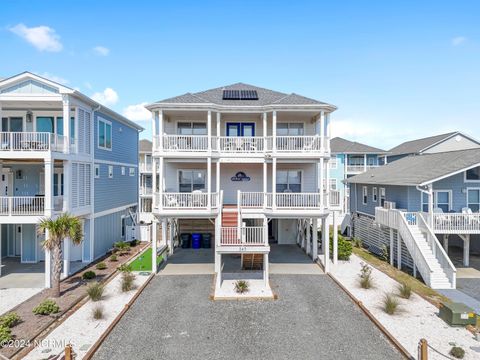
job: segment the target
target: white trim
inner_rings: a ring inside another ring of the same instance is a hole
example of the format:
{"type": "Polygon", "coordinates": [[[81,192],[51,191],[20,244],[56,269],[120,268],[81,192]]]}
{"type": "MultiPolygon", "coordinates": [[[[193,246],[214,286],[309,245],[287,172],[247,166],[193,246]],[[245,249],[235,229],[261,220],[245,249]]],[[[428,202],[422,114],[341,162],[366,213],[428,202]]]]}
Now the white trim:
{"type": "Polygon", "coordinates": [[[126,167],[125,166],[121,166],[121,175],[124,176],[126,175],[126,167]]]}
{"type": "Polygon", "coordinates": [[[112,151],[113,145],[113,126],[111,121],[105,119],[98,115],[97,116],[97,148],[102,149],[100,150],[112,151]],[[105,137],[104,142],[105,140],[105,146],[101,146],[99,141],[100,129],[100,124],[102,121],[105,125],[105,131],[104,133],[105,137]],[[110,125],[110,147],[106,147],[107,139],[106,125],[110,125]]]}
{"type": "Polygon", "coordinates": [[[114,175],[114,166],[112,165],[108,165],[108,178],[113,179],[114,175]]]}
{"type": "MultiPolygon", "coordinates": [[[[453,205],[453,201],[452,197],[454,192],[450,189],[433,189],[433,194],[434,198],[433,200],[434,208],[438,207],[438,192],[448,192],[449,194],[449,201],[448,203],[449,211],[452,210],[453,205]]],[[[420,202],[420,208],[422,212],[423,210],[423,205],[428,205],[428,197],[427,199],[427,203],[423,203],[423,193],[421,193],[420,202]]],[[[468,197],[468,193],[467,191],[467,195],[468,197]]]]}
{"type": "MultiPolygon", "coordinates": [[[[278,161],[277,163],[277,167],[275,181],[276,179],[275,187],[278,185],[278,172],[281,171],[285,171],[289,172],[290,171],[295,171],[300,172],[301,180],[300,184],[301,188],[300,187],[300,192],[303,192],[304,186],[304,174],[303,169],[294,168],[290,169],[279,169],[278,166],[278,161]]],[[[288,173],[287,175],[287,184],[289,187],[290,183],[288,181],[288,173]]],[[[328,189],[327,188],[324,183],[324,188],[328,189]]],[[[324,178],[324,181],[326,181],[326,178],[324,178]]],[[[277,193],[276,189],[275,189],[275,193],[277,193]]],[[[268,181],[267,179],[267,183],[268,185],[268,181]]],[[[272,191],[273,193],[273,188],[272,191]]]]}
{"type": "Polygon", "coordinates": [[[131,207],[133,207],[138,206],[138,202],[134,202],[136,203],[133,203],[115,208],[102,211],[94,214],[92,218],[96,218],[119,212],[123,210],[125,210],[131,207]]]}
{"type": "Polygon", "coordinates": [[[479,202],[478,204],[480,209],[480,187],[467,187],[466,190],[465,197],[466,195],[465,203],[468,208],[470,208],[470,204],[468,198],[468,192],[471,190],[475,190],[479,191],[479,202]]]}
{"type": "Polygon", "coordinates": [[[130,177],[134,177],[136,175],[135,172],[135,167],[129,167],[129,175],[130,177]]]}
{"type": "Polygon", "coordinates": [[[380,204],[382,204],[382,197],[384,202],[386,201],[386,188],[384,187],[380,187],[379,190],[378,199],[379,197],[380,204]],[[383,192],[383,196],[382,194],[383,192]]]}
{"type": "MultiPolygon", "coordinates": [[[[177,187],[177,191],[180,192],[180,183],[179,181],[180,177],[179,175],[180,171],[195,171],[202,172],[205,180],[205,189],[204,187],[205,192],[207,191],[207,187],[208,187],[207,181],[211,181],[211,179],[207,179],[206,174],[207,170],[205,169],[196,169],[181,168],[177,169],[176,183],[177,187]]],[[[159,179],[159,180],[163,185],[165,178],[165,172],[164,175],[164,179],[159,179]]],[[[190,191],[193,191],[193,181],[192,184],[192,190],[190,191]]]]}
{"type": "Polygon", "coordinates": [[[130,167],[138,167],[138,164],[132,163],[128,163],[120,162],[105,160],[98,159],[94,159],[94,161],[95,163],[106,164],[116,165],[130,167]]]}
{"type": "Polygon", "coordinates": [[[338,158],[336,155],[331,157],[329,163],[330,169],[334,170],[338,169],[338,158]],[[331,166],[334,165],[336,166],[331,166]],[[335,161],[332,161],[333,160],[335,161]]]}
{"type": "Polygon", "coordinates": [[[373,187],[372,192],[372,202],[373,202],[377,203],[378,199],[378,189],[377,187],[373,187]]]}
{"type": "MultiPolygon", "coordinates": [[[[207,131],[208,133],[208,124],[206,119],[204,120],[199,120],[195,119],[197,120],[175,120],[175,125],[174,130],[175,128],[175,134],[173,135],[181,135],[179,134],[178,133],[178,123],[180,122],[185,123],[189,123],[192,125],[191,128],[193,134],[193,123],[203,123],[207,126],[205,128],[207,131]]],[[[206,134],[202,135],[196,135],[199,136],[208,136],[207,132],[206,134]]],[[[165,134],[165,130],[164,133],[159,135],[163,135],[165,134]]],[[[165,119],[164,117],[164,121],[165,123],[165,119]]],[[[172,134],[168,134],[166,135],[170,135],[172,134]]]]}
{"type": "MultiPolygon", "coordinates": [[[[473,169],[477,168],[475,167],[468,169],[464,171],[464,182],[467,183],[480,183],[480,179],[476,180],[471,180],[467,179],[467,171],[473,169]]],[[[479,173],[480,171],[480,166],[478,166],[479,168],[479,173]]]]}
{"type": "Polygon", "coordinates": [[[329,182],[328,187],[329,185],[329,190],[331,190],[335,191],[339,190],[338,185],[338,180],[335,178],[329,178],[329,182]],[[336,186],[332,187],[332,181],[336,182],[335,183],[335,185],[336,186]]]}
{"type": "Polygon", "coordinates": [[[362,186],[362,203],[363,205],[367,205],[368,203],[368,186],[362,186]]]}

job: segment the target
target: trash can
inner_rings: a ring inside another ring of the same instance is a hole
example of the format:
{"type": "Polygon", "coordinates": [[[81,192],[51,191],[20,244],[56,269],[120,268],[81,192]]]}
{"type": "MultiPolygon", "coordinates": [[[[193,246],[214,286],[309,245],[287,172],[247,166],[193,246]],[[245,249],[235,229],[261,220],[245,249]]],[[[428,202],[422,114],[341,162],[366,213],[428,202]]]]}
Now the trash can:
{"type": "Polygon", "coordinates": [[[201,247],[201,241],[202,235],[199,233],[193,233],[192,236],[192,248],[195,249],[200,249],[201,247]]]}
{"type": "Polygon", "coordinates": [[[187,249],[185,248],[190,248],[191,238],[191,237],[189,233],[183,233],[180,235],[181,241],[181,248],[187,249]]]}
{"type": "Polygon", "coordinates": [[[202,234],[202,248],[211,248],[211,234],[209,233],[206,233],[202,234]]]}

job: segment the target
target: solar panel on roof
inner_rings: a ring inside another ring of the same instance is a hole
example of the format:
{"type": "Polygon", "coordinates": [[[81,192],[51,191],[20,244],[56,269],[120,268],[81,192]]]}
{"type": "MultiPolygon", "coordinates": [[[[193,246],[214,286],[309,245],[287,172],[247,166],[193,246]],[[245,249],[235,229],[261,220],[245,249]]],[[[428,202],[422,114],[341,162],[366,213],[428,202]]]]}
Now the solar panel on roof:
{"type": "Polygon", "coordinates": [[[258,100],[258,94],[256,90],[223,90],[223,100],[258,100]]]}

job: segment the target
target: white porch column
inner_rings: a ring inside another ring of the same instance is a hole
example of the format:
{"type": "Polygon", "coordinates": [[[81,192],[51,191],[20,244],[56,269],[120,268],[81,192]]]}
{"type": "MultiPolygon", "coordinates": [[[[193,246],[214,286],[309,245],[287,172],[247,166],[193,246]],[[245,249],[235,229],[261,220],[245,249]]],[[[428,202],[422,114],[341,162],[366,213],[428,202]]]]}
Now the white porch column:
{"type": "Polygon", "coordinates": [[[267,150],[267,114],[265,111],[262,115],[263,125],[263,151],[266,152],[267,150]]]}
{"type": "Polygon", "coordinates": [[[401,265],[402,259],[401,261],[402,255],[401,251],[402,247],[401,246],[402,240],[401,236],[398,232],[397,234],[397,267],[400,271],[401,269],[401,265]]]}
{"type": "Polygon", "coordinates": [[[162,236],[162,241],[163,241],[167,244],[168,248],[168,252],[170,256],[171,255],[173,254],[173,243],[170,243],[169,239],[167,237],[167,228],[168,224],[167,222],[167,218],[162,218],[161,220],[161,224],[162,230],[161,228],[162,236]]]}
{"type": "Polygon", "coordinates": [[[307,227],[306,238],[305,251],[307,255],[310,255],[311,253],[311,220],[309,217],[307,220],[307,227]]]}
{"type": "Polygon", "coordinates": [[[264,275],[265,287],[269,287],[269,254],[267,253],[265,253],[263,257],[264,263],[263,261],[263,265],[264,271],[263,269],[264,275]]]}
{"type": "Polygon", "coordinates": [[[68,277],[70,273],[70,256],[71,242],[70,238],[66,238],[64,239],[63,248],[63,274],[64,278],[68,277]]]}
{"type": "Polygon", "coordinates": [[[267,202],[267,193],[268,189],[267,184],[267,163],[265,159],[264,158],[263,165],[263,208],[266,208],[267,202]]]}
{"type": "Polygon", "coordinates": [[[217,147],[217,151],[220,151],[220,145],[221,127],[221,113],[219,112],[217,112],[216,117],[216,127],[217,147]]]}
{"type": "MultiPolygon", "coordinates": [[[[70,142],[71,144],[70,136],[71,132],[70,119],[70,106],[69,95],[64,94],[63,96],[62,94],[63,116],[63,122],[64,144],[64,150],[63,152],[67,154],[70,153],[70,142]]],[[[77,134],[76,135],[78,138],[77,134]]]]}
{"type": "Polygon", "coordinates": [[[158,145],[162,152],[163,150],[163,143],[164,125],[164,117],[163,110],[160,110],[159,112],[158,135],[158,140],[159,138],[158,145]]]}
{"type": "Polygon", "coordinates": [[[312,252],[312,258],[315,262],[317,260],[318,256],[318,218],[313,218],[312,224],[313,222],[313,226],[312,252]]]}
{"type": "Polygon", "coordinates": [[[220,178],[221,167],[219,159],[217,159],[216,166],[216,191],[219,197],[220,191],[220,182],[221,176],[220,178]]]}
{"type": "Polygon", "coordinates": [[[368,171],[367,170],[367,156],[368,155],[364,154],[364,172],[368,171]]]}
{"type": "Polygon", "coordinates": [[[159,209],[163,209],[163,203],[164,183],[164,159],[162,155],[159,160],[159,177],[158,181],[159,195],[159,203],[158,205],[159,209]]]}
{"type": "Polygon", "coordinates": [[[333,263],[337,265],[338,259],[338,216],[337,214],[334,210],[332,215],[333,217],[333,263]]]}
{"type": "Polygon", "coordinates": [[[272,160],[272,208],[275,209],[276,209],[276,179],[277,165],[277,161],[276,157],[273,157],[272,160]]]}
{"type": "MultiPolygon", "coordinates": [[[[46,249],[44,250],[45,254],[45,288],[51,288],[51,255],[50,250],[46,249]]],[[[45,238],[49,238],[49,232],[47,229],[45,232],[45,238]]]]}
{"type": "Polygon", "coordinates": [[[394,264],[394,232],[393,228],[391,228],[389,229],[390,241],[390,265],[393,266],[394,264]]]}
{"type": "Polygon", "coordinates": [[[325,177],[324,166],[324,159],[320,157],[320,161],[319,165],[320,169],[319,172],[320,172],[318,188],[320,193],[320,207],[323,212],[325,201],[324,202],[325,193],[324,188],[325,180],[324,182],[325,177]]]}
{"type": "MultiPolygon", "coordinates": [[[[152,191],[153,195],[152,200],[152,210],[158,207],[160,205],[157,202],[157,159],[156,157],[152,157],[152,191]]],[[[162,203],[162,201],[161,197],[158,202],[162,203]]]]}
{"type": "Polygon", "coordinates": [[[207,192],[208,196],[207,201],[207,206],[208,210],[211,210],[211,200],[212,180],[212,164],[211,162],[212,160],[210,155],[207,159],[207,192]]]}
{"type": "Polygon", "coordinates": [[[209,152],[211,152],[212,148],[212,118],[210,109],[207,113],[207,140],[208,142],[207,147],[209,152]]]}
{"type": "MultiPolygon", "coordinates": [[[[45,208],[45,217],[52,217],[53,213],[53,198],[52,200],[53,192],[53,161],[50,159],[45,159],[44,164],[44,170],[45,198],[45,202],[44,200],[45,208]]],[[[50,289],[51,285],[51,254],[49,250],[45,250],[45,287],[50,289]]],[[[47,238],[49,237],[49,233],[50,232],[46,231],[45,236],[47,238]]]]}
{"type": "Polygon", "coordinates": [[[278,112],[274,111],[272,113],[272,151],[275,152],[276,152],[276,148],[277,124],[277,113],[278,112]]]}
{"type": "Polygon", "coordinates": [[[155,274],[157,273],[157,263],[156,259],[157,255],[157,226],[158,222],[156,218],[152,221],[152,236],[151,240],[152,244],[151,243],[152,251],[152,260],[151,258],[152,264],[152,273],[155,274]]]}
{"type": "Polygon", "coordinates": [[[330,175],[329,160],[327,159],[324,160],[325,172],[326,172],[325,179],[326,177],[325,186],[325,197],[324,204],[325,202],[325,207],[329,208],[330,206],[330,175]]]}
{"type": "Polygon", "coordinates": [[[216,275],[216,288],[219,289],[222,283],[222,265],[221,267],[222,261],[222,254],[216,252],[216,257],[215,262],[219,264],[218,267],[218,271],[216,275]],[[218,256],[218,260],[217,262],[217,258],[218,256]]]}
{"type": "Polygon", "coordinates": [[[157,149],[157,137],[156,139],[157,132],[157,128],[158,112],[154,111],[152,111],[152,149],[154,153],[157,149]]]}
{"type": "Polygon", "coordinates": [[[434,195],[433,188],[432,184],[429,184],[428,187],[428,216],[429,220],[428,221],[430,226],[434,231],[434,197],[433,199],[434,195]]]}
{"type": "Polygon", "coordinates": [[[466,267],[470,266],[469,265],[469,258],[470,240],[470,234],[466,234],[464,238],[463,239],[464,243],[463,250],[463,265],[466,267]]]}
{"type": "Polygon", "coordinates": [[[329,246],[329,229],[330,221],[329,223],[329,218],[328,215],[325,219],[324,224],[324,229],[322,229],[322,234],[323,238],[322,243],[323,243],[324,259],[324,267],[325,273],[329,272],[330,261],[329,246]]]}
{"type": "MultiPolygon", "coordinates": [[[[71,192],[71,184],[72,180],[71,175],[71,161],[64,160],[63,163],[64,182],[63,186],[64,190],[63,199],[63,211],[66,212],[71,212],[71,204],[70,200],[71,192]]],[[[88,195],[91,196],[91,194],[88,195]]]]}
{"type": "Polygon", "coordinates": [[[321,229],[322,235],[321,233],[322,238],[320,244],[320,253],[323,254],[324,252],[324,245],[323,238],[324,240],[323,234],[325,226],[325,218],[321,218],[321,229]]]}
{"type": "Polygon", "coordinates": [[[221,270],[221,257],[219,252],[218,251],[218,247],[221,246],[221,224],[222,220],[220,212],[215,219],[215,272],[218,276],[221,270]]]}
{"type": "Polygon", "coordinates": [[[323,153],[325,150],[325,113],[326,112],[322,111],[320,113],[320,151],[323,153]]]}

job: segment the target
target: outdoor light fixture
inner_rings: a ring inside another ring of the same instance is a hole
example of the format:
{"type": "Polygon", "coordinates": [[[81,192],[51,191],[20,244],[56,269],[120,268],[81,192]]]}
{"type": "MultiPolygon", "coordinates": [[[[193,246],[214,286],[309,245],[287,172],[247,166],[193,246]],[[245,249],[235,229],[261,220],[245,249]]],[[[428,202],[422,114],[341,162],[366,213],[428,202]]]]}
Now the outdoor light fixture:
{"type": "Polygon", "coordinates": [[[33,112],[31,110],[27,110],[26,115],[26,121],[27,123],[31,123],[33,118],[33,112]]]}

